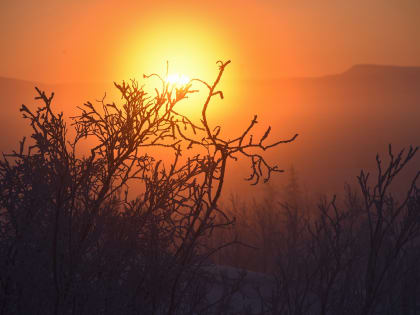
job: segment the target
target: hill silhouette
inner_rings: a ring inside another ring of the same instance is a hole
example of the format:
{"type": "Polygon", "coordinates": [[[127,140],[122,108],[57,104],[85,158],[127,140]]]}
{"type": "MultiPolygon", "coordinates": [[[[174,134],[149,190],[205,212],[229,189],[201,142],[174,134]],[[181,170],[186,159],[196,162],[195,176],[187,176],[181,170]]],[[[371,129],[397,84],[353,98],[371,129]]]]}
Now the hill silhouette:
{"type": "Polygon", "coordinates": [[[360,77],[373,76],[394,78],[395,79],[402,76],[406,77],[409,76],[413,76],[415,77],[420,75],[420,67],[400,66],[386,65],[364,64],[359,64],[353,66],[343,73],[342,75],[347,76],[360,77]]]}
{"type": "Polygon", "coordinates": [[[251,112],[260,113],[260,121],[269,122],[273,127],[274,133],[280,138],[296,132],[300,135],[295,143],[281,147],[277,157],[281,166],[286,168],[293,164],[310,190],[316,189],[332,192],[342,188],[345,181],[354,183],[357,175],[362,168],[373,170],[376,152],[386,157],[388,144],[392,143],[396,150],[409,145],[420,145],[420,139],[420,67],[407,67],[368,65],[356,65],[343,73],[319,77],[303,78],[285,78],[274,80],[254,80],[243,85],[254,86],[254,90],[245,101],[251,112]]]}

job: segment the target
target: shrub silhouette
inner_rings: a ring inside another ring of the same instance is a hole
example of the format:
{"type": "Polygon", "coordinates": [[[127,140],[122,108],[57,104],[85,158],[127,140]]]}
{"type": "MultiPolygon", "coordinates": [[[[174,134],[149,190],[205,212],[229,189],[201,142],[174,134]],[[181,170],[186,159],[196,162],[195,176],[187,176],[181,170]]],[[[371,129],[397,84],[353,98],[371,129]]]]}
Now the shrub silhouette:
{"type": "Polygon", "coordinates": [[[124,104],[106,103],[104,98],[98,105],[89,102],[80,108],[80,115],[73,117],[74,137],[68,137],[68,126],[61,114],[54,112],[52,102],[54,94],[48,96],[37,88],[37,97],[43,104],[34,111],[22,104],[21,111],[32,127],[32,142],[26,147],[24,138],[20,144],[20,149],[4,156],[0,163],[0,314],[158,314],[204,313],[217,309],[226,298],[209,302],[205,294],[212,284],[212,277],[202,267],[219,247],[210,247],[205,239],[215,228],[232,225],[233,220],[218,206],[229,160],[241,157],[249,160],[251,168],[249,179],[254,185],[261,180],[268,181],[273,172],[282,172],[277,167],[269,164],[257,150],[263,151],[294,140],[297,135],[288,140],[265,144],[271,128],[256,142],[250,134],[257,121],[255,116],[247,128],[231,141],[220,136],[221,126],[212,126],[207,117],[207,110],[213,97],[223,97],[217,86],[229,61],[218,62],[219,73],[212,85],[195,78],[182,87],[175,87],[155,73],[144,78],[157,78],[162,84],[154,96],[149,95],[136,82],[116,84],[124,104]],[[187,116],[177,112],[177,104],[196,91],[192,87],[201,84],[207,90],[200,122],[196,124],[187,116]],[[170,164],[154,158],[148,150],[155,147],[163,147],[173,158],[170,164]],[[143,183],[143,192],[134,199],[129,199],[128,188],[135,181],[143,183]],[[86,155],[77,152],[83,139],[88,139],[92,146],[86,155]]]}
{"type": "MultiPolygon", "coordinates": [[[[410,147],[395,154],[389,145],[388,159],[381,159],[377,156],[377,174],[369,174],[362,170],[358,177],[359,187],[353,188],[347,185],[343,198],[328,198],[324,196],[315,204],[305,206],[302,194],[290,193],[285,197],[292,201],[275,202],[263,200],[247,206],[234,199],[230,212],[239,219],[230,232],[242,240],[247,240],[254,248],[235,246],[235,257],[243,258],[234,260],[228,251],[219,253],[219,264],[230,263],[235,266],[271,273],[273,286],[270,294],[261,295],[261,305],[255,313],[262,314],[341,314],[356,315],[379,314],[418,314],[419,306],[418,298],[420,291],[420,268],[418,262],[420,258],[420,190],[418,186],[420,171],[410,174],[411,178],[407,178],[405,192],[401,195],[401,177],[409,162],[413,163],[419,147],[410,147]]],[[[218,239],[214,236],[216,242],[227,236],[218,232],[218,239]]],[[[285,186],[286,191],[298,191],[285,186]]]]}

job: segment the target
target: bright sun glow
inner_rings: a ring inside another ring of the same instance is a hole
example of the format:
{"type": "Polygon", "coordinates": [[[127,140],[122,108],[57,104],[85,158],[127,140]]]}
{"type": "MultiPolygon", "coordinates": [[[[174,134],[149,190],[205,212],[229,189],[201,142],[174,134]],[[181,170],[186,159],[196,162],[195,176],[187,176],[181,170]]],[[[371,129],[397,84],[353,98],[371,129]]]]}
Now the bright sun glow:
{"type": "Polygon", "coordinates": [[[121,80],[129,78],[138,78],[138,81],[145,84],[145,91],[151,95],[155,95],[155,89],[161,89],[161,82],[154,77],[144,80],[142,75],[158,74],[170,88],[182,88],[187,84],[192,83],[191,90],[198,90],[198,93],[188,94],[188,99],[177,105],[178,111],[200,119],[201,111],[199,105],[190,105],[204,103],[209,89],[199,82],[190,82],[192,78],[197,78],[211,85],[217,77],[219,68],[216,63],[219,59],[223,61],[232,60],[232,63],[225,72],[222,79],[218,85],[217,89],[223,91],[225,98],[214,97],[208,113],[218,115],[227,113],[235,110],[236,102],[226,106],[227,102],[236,99],[240,93],[240,85],[234,83],[234,79],[242,77],[244,63],[241,61],[240,54],[233,37],[227,35],[226,30],[209,20],[195,19],[193,15],[179,16],[175,18],[171,15],[166,15],[162,13],[159,18],[143,21],[144,24],[133,27],[132,32],[127,33],[122,45],[121,54],[117,59],[119,63],[118,67],[121,80]]]}
{"type": "Polygon", "coordinates": [[[177,73],[173,74],[171,74],[166,77],[165,81],[170,84],[178,87],[183,86],[189,83],[190,79],[188,76],[184,75],[180,75],[177,73]]]}

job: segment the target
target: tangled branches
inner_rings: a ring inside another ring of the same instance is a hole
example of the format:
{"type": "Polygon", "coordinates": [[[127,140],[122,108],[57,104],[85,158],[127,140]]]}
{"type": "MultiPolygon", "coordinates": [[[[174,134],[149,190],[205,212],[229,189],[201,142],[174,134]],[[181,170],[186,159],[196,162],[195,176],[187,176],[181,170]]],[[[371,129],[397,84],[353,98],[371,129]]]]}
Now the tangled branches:
{"type": "Polygon", "coordinates": [[[272,173],[282,171],[267,162],[261,154],[248,151],[257,149],[264,151],[281,144],[293,141],[297,135],[288,140],[266,144],[271,128],[256,142],[250,133],[257,122],[256,115],[246,130],[232,140],[220,137],[221,126],[210,126],[206,113],[213,97],[223,97],[223,93],[217,87],[229,62],[218,61],[219,73],[212,85],[196,78],[181,87],[175,87],[155,73],[144,78],[158,77],[162,84],[153,97],[135,82],[115,84],[124,104],[106,103],[103,97],[98,106],[88,102],[80,108],[80,115],[72,117],[75,136],[69,141],[63,114],[55,114],[51,106],[53,95],[48,96],[37,88],[37,98],[44,103],[35,112],[23,105],[21,111],[32,127],[33,143],[25,153],[23,139],[19,151],[5,156],[0,163],[0,215],[1,299],[9,313],[39,310],[45,313],[98,313],[98,305],[105,308],[100,313],[130,313],[119,309],[123,305],[133,313],[162,313],[173,314],[183,307],[197,313],[206,308],[198,286],[203,278],[202,265],[217,248],[210,248],[204,240],[217,227],[229,225],[233,222],[218,206],[226,173],[228,160],[243,157],[250,161],[252,172],[248,179],[257,185],[261,178],[268,182],[272,173]],[[192,88],[196,83],[204,85],[207,90],[199,124],[177,110],[177,104],[199,90],[192,88]],[[149,149],[158,147],[168,150],[174,157],[169,164],[150,155],[149,149]],[[140,181],[144,186],[144,191],[132,200],[127,196],[131,181],[140,181]],[[77,154],[82,139],[88,139],[91,146],[86,155],[77,154]],[[23,292],[36,287],[40,290],[22,296],[23,292]],[[113,282],[113,289],[109,288],[110,278],[113,282]]]}

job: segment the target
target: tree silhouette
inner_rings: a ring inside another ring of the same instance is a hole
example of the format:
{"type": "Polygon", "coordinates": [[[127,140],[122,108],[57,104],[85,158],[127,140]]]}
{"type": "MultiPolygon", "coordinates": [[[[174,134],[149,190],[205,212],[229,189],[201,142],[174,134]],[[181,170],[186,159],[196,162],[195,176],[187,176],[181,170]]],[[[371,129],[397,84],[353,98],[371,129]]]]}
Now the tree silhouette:
{"type": "Polygon", "coordinates": [[[23,138],[19,150],[4,155],[0,163],[0,294],[2,314],[22,313],[65,314],[169,314],[210,312],[227,298],[225,297],[209,302],[206,296],[212,278],[202,267],[219,248],[210,247],[204,240],[216,227],[232,225],[233,220],[219,207],[228,161],[241,157],[249,160],[251,171],[248,180],[255,185],[261,180],[268,181],[274,172],[283,172],[277,166],[269,164],[257,150],[264,151],[281,144],[293,141],[297,135],[287,140],[267,143],[271,127],[256,142],[251,133],[257,121],[256,115],[246,129],[233,139],[225,139],[220,134],[222,126],[213,126],[206,115],[213,97],[223,98],[223,93],[217,87],[229,62],[218,61],[219,72],[212,85],[197,78],[180,87],[173,86],[155,73],[144,78],[157,78],[162,86],[151,96],[136,82],[115,84],[121,96],[123,104],[107,103],[104,98],[97,104],[87,103],[80,107],[80,114],[72,119],[75,135],[69,138],[67,125],[62,114],[55,113],[52,107],[53,96],[37,89],[37,97],[43,104],[34,111],[22,104],[21,111],[32,127],[32,142],[27,147],[23,138]],[[200,123],[196,123],[188,116],[177,111],[177,104],[198,91],[195,86],[200,84],[206,89],[206,98],[202,107],[200,123]],[[173,160],[169,164],[152,156],[149,149],[162,147],[173,160]],[[143,184],[143,192],[132,200],[128,195],[129,186],[136,181],[143,184]],[[91,147],[87,154],[77,153],[81,143],[88,138],[91,147]]]}

